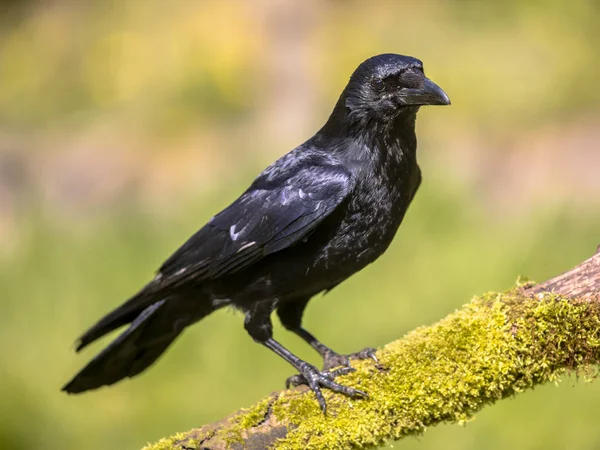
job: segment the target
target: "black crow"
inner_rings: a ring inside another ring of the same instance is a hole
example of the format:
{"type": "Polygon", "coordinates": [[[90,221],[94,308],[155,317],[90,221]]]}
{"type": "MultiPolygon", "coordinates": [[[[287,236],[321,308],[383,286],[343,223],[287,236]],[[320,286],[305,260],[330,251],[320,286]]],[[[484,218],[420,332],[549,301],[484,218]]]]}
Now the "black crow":
{"type": "Polygon", "coordinates": [[[331,289],[378,258],[389,246],[421,182],[421,175],[416,159],[415,119],[419,107],[425,105],[448,105],[451,101],[441,88],[425,77],[421,61],[412,57],[383,53],[366,60],[353,73],[325,125],[310,139],[266,168],[240,197],[213,218],[177,250],[160,268],[155,278],[133,297],[104,317],[79,338],[77,351],[109,332],[127,324],[127,328],[70,381],[62,390],[77,393],[112,384],[126,377],[133,377],[151,365],[186,328],[216,310],[231,305],[245,313],[244,326],[252,338],[289,362],[300,373],[289,380],[294,384],[307,383],[315,394],[322,409],[327,410],[321,386],[351,396],[367,394],[336,383],[334,377],[351,371],[349,357],[374,358],[374,350],[367,349],[353,355],[340,355],[320,342],[301,325],[303,312],[309,300],[317,294],[331,289]],[[271,315],[275,310],[283,325],[309,343],[325,359],[323,372],[295,356],[272,337],[271,315]]]}

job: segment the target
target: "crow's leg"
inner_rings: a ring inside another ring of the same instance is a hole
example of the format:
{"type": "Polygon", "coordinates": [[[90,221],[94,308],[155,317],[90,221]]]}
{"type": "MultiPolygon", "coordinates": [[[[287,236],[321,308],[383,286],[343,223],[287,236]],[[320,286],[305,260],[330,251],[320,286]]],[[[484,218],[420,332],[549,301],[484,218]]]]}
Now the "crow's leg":
{"type": "MultiPolygon", "coordinates": [[[[376,363],[375,349],[371,348],[366,348],[358,352],[346,355],[339,354],[321,342],[309,332],[301,326],[303,312],[308,302],[309,298],[288,302],[280,305],[277,310],[278,315],[284,327],[298,335],[309,344],[323,357],[324,363],[323,369],[328,370],[340,366],[350,367],[350,359],[373,359],[376,363]]],[[[290,381],[295,384],[295,379],[290,381]]]]}
{"type": "Polygon", "coordinates": [[[290,330],[299,336],[308,343],[320,353],[324,360],[323,367],[324,370],[329,370],[336,367],[343,366],[351,369],[350,360],[355,359],[359,360],[366,359],[371,359],[376,362],[378,361],[375,354],[376,350],[373,348],[366,348],[354,353],[346,354],[339,354],[319,341],[309,332],[301,327],[290,330]]]}
{"type": "MultiPolygon", "coordinates": [[[[326,403],[323,395],[321,391],[321,387],[325,387],[332,390],[352,397],[361,396],[366,397],[367,395],[362,391],[341,385],[333,381],[336,376],[343,375],[350,372],[352,368],[343,368],[333,371],[320,371],[312,365],[302,360],[293,354],[278,342],[272,338],[272,324],[270,318],[270,314],[274,308],[275,302],[266,301],[253,304],[246,312],[245,321],[245,327],[249,334],[256,342],[260,343],[273,351],[292,365],[299,373],[296,377],[294,385],[303,384],[307,384],[314,393],[323,412],[326,413],[326,403]]],[[[288,388],[290,383],[286,383],[288,388]]]]}
{"type": "Polygon", "coordinates": [[[323,413],[326,413],[327,407],[324,397],[321,391],[321,387],[325,387],[331,390],[353,397],[361,396],[368,397],[365,392],[339,384],[333,381],[335,377],[348,374],[355,369],[348,367],[344,367],[331,371],[320,371],[314,366],[302,360],[293,354],[274,339],[270,338],[262,344],[272,350],[288,362],[298,370],[299,374],[289,377],[285,384],[287,388],[304,384],[308,385],[315,395],[323,413]]]}

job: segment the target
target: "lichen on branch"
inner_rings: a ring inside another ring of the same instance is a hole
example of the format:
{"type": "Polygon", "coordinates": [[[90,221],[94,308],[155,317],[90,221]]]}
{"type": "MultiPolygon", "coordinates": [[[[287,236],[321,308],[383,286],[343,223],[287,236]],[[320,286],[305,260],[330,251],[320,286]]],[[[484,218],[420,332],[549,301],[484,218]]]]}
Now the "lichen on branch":
{"type": "Polygon", "coordinates": [[[600,302],[589,297],[569,298],[556,294],[519,286],[505,293],[488,293],[475,298],[461,309],[431,326],[419,328],[377,352],[378,364],[368,361],[353,362],[356,371],[341,378],[343,384],[368,392],[369,399],[353,399],[324,390],[328,406],[328,415],[324,416],[311,392],[304,388],[278,392],[220,422],[164,439],[143,450],[192,449],[327,449],[372,448],[382,445],[387,441],[424,433],[427,427],[444,422],[466,422],[482,407],[546,382],[555,381],[566,370],[582,370],[591,375],[600,358],[600,302]]]}

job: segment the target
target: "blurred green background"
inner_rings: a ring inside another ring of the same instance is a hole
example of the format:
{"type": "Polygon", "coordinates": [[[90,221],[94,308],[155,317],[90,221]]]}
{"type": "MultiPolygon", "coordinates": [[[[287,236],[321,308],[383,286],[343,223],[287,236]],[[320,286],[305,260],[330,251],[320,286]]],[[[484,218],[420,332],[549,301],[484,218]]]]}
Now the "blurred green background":
{"type": "MultiPolygon", "coordinates": [[[[0,7],[0,449],[138,449],[149,441],[217,419],[281,387],[292,368],[246,336],[240,313],[221,311],[186,332],[156,366],[138,378],[80,396],[67,396],[58,390],[107,340],[76,356],[71,345],[82,331],[148,281],[159,264],[186,238],[243,189],[263,167],[310,136],[323,124],[354,67],[371,55],[388,51],[422,58],[428,75],[446,90],[454,103],[448,108],[424,108],[418,117],[419,155],[425,181],[390,251],[376,263],[308,307],[305,325],[324,341],[344,353],[387,343],[419,325],[432,323],[467,302],[473,294],[509,288],[520,273],[540,281],[567,269],[592,254],[600,240],[600,63],[598,58],[600,9],[598,1],[523,0],[305,1],[131,0],[127,1],[1,1],[0,7]]],[[[559,386],[547,386],[484,410],[468,426],[446,425],[393,445],[405,449],[600,449],[600,383],[587,384],[567,376],[559,386]]],[[[276,323],[276,337],[300,355],[316,363],[315,353],[276,323]]]]}

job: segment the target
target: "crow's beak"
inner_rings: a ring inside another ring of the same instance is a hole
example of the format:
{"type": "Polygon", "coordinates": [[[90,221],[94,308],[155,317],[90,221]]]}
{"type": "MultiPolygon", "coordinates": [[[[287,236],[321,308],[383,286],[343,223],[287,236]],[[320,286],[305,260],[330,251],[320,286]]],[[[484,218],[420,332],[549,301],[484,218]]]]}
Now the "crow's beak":
{"type": "Polygon", "coordinates": [[[419,88],[411,89],[407,89],[400,92],[399,99],[406,105],[412,105],[416,106],[421,105],[450,105],[451,103],[449,98],[445,92],[437,85],[426,77],[424,77],[423,86],[419,88]]]}

